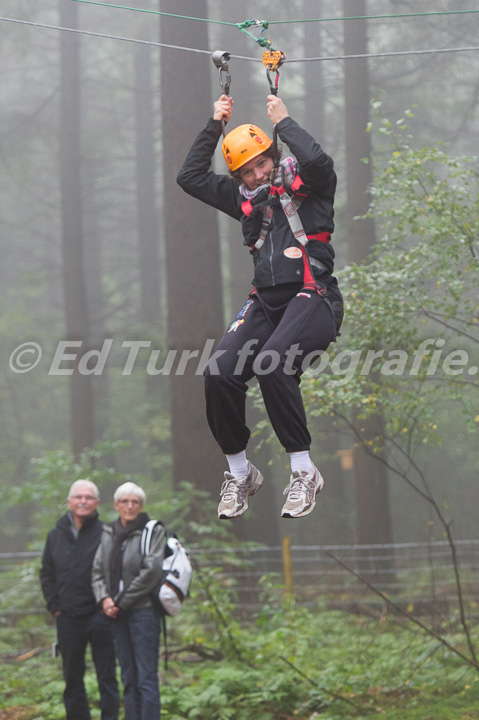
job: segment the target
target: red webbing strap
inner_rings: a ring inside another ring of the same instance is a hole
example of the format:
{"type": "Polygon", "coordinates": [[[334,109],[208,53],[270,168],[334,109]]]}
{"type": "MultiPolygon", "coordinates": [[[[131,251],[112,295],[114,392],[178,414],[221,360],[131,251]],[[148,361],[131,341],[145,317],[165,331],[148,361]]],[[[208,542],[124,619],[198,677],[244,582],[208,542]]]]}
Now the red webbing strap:
{"type": "Polygon", "coordinates": [[[250,216],[253,210],[253,206],[250,200],[247,200],[242,203],[241,208],[243,213],[248,217],[250,216]]]}
{"type": "Polygon", "coordinates": [[[305,247],[301,244],[300,246],[303,258],[303,264],[304,268],[303,273],[303,280],[304,288],[316,290],[316,282],[312,272],[307,253],[305,247]]]}
{"type": "Polygon", "coordinates": [[[297,174],[294,179],[290,186],[294,194],[299,196],[302,197],[307,197],[309,193],[307,192],[301,192],[301,189],[305,187],[305,186],[302,180],[299,175],[300,174],[297,174]]]}
{"type": "Polygon", "coordinates": [[[329,243],[331,239],[331,235],[328,231],[324,231],[319,233],[311,235],[308,235],[308,240],[315,240],[321,242],[329,243]]]}

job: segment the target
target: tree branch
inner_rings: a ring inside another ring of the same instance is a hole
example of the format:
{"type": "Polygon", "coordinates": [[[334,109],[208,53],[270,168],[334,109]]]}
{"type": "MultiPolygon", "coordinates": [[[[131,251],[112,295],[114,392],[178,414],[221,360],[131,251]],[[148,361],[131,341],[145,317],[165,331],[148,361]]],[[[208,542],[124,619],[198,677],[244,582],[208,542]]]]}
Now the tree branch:
{"type": "Polygon", "coordinates": [[[472,659],[462,653],[435,631],[427,626],[392,600],[384,593],[378,589],[362,576],[342,561],[329,551],[322,551],[339,565],[358,579],[399,613],[418,626],[428,634],[433,637],[445,647],[452,652],[459,656],[462,660],[479,672],[479,665],[474,654],[472,659]]]}

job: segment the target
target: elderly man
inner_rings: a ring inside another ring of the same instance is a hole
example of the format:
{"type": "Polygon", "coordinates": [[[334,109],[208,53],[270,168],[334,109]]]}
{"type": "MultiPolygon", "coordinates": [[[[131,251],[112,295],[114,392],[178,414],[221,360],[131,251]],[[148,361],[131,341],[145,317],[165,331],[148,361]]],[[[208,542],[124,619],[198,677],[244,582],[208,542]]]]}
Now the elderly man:
{"type": "Polygon", "coordinates": [[[69,511],[59,519],[55,527],[49,532],[43,554],[40,578],[43,594],[49,611],[56,619],[59,649],[62,657],[65,684],[64,699],[67,720],[91,720],[90,710],[84,682],[86,647],[90,644],[99,687],[102,720],[118,720],[119,706],[119,697],[115,663],[115,654],[110,621],[98,608],[91,587],[91,572],[93,560],[101,537],[103,525],[97,511],[100,502],[99,491],[95,484],[85,478],[74,482],[69,491],[68,500],[69,511]]]}

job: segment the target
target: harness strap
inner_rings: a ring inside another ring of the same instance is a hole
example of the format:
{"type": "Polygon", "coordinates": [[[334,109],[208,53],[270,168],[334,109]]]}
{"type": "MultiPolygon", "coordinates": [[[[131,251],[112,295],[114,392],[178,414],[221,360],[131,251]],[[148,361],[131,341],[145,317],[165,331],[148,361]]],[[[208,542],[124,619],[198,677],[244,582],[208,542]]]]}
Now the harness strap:
{"type": "Polygon", "coordinates": [[[315,258],[311,257],[308,256],[310,266],[317,267],[318,269],[327,270],[327,266],[322,262],[319,260],[315,258]]]}
{"type": "MultiPolygon", "coordinates": [[[[263,245],[272,219],[273,213],[273,209],[271,205],[266,205],[263,211],[263,217],[260,234],[257,240],[254,245],[255,249],[260,250],[263,245]]],[[[270,192],[270,197],[275,194],[270,192]]]]}
{"type": "MultiPolygon", "coordinates": [[[[322,269],[326,269],[325,265],[318,260],[309,258],[306,248],[309,240],[314,240],[329,243],[332,236],[327,231],[307,236],[298,213],[298,209],[306,196],[298,193],[297,189],[303,185],[301,178],[297,184],[298,174],[292,184],[290,189],[295,190],[293,197],[289,196],[282,184],[270,186],[269,197],[278,196],[295,239],[299,242],[303,260],[303,277],[304,287],[318,292],[321,296],[325,295],[325,288],[320,286],[313,275],[312,265],[322,269]]],[[[254,246],[255,250],[260,250],[264,243],[273,215],[273,207],[269,204],[264,207],[262,224],[259,237],[254,246]]]]}
{"type": "Polygon", "coordinates": [[[243,213],[248,217],[250,216],[253,211],[253,205],[250,200],[247,200],[242,203],[241,208],[243,213]]]}
{"type": "Polygon", "coordinates": [[[301,250],[303,258],[304,270],[303,281],[303,285],[305,289],[313,290],[317,290],[320,295],[324,293],[319,291],[316,281],[314,277],[306,250],[304,246],[305,245],[301,245],[301,250]]]}
{"type": "MultiPolygon", "coordinates": [[[[291,199],[282,185],[276,186],[271,184],[268,199],[272,199],[276,196],[279,197],[281,204],[296,238],[302,244],[307,244],[308,240],[296,209],[299,208],[305,196],[296,198],[294,195],[291,199]],[[293,229],[291,218],[295,217],[293,229]]],[[[263,214],[263,219],[260,234],[254,245],[255,250],[260,250],[263,245],[272,220],[273,212],[273,207],[269,203],[264,207],[263,214]]]]}
{"type": "Polygon", "coordinates": [[[322,242],[329,243],[331,239],[331,235],[328,231],[324,231],[319,233],[311,235],[308,235],[308,239],[317,241],[322,242]]]}
{"type": "Polygon", "coordinates": [[[300,204],[299,199],[294,202],[294,197],[291,199],[282,185],[276,188],[275,188],[280,200],[284,212],[290,225],[292,231],[295,238],[303,247],[306,246],[309,240],[304,229],[297,210],[300,204]]]}
{"type": "Polygon", "coordinates": [[[159,522],[155,520],[149,520],[146,524],[143,530],[140,541],[140,551],[142,556],[149,554],[152,535],[154,529],[159,522]]]}
{"type": "Polygon", "coordinates": [[[309,193],[306,186],[303,182],[298,173],[294,179],[290,186],[292,191],[297,195],[303,197],[307,197],[309,193]]]}

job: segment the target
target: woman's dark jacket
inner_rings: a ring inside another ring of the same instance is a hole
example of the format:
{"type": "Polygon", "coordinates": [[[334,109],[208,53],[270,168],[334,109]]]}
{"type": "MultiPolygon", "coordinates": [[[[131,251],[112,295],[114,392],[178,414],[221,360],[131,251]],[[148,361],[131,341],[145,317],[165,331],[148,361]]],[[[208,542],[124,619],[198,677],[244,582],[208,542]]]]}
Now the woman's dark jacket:
{"type": "MultiPolygon", "coordinates": [[[[260,234],[264,203],[268,196],[268,190],[262,190],[252,202],[256,210],[247,218],[241,207],[246,198],[239,192],[239,184],[231,175],[219,175],[210,170],[212,158],[222,133],[222,123],[211,118],[196,139],[177,177],[177,182],[187,193],[225,213],[233,218],[241,221],[245,245],[253,247],[260,234]]],[[[309,193],[300,206],[298,212],[306,234],[313,235],[323,232],[332,233],[334,229],[334,196],[337,182],[333,161],[307,131],[302,128],[291,117],[286,117],[276,125],[278,136],[287,145],[298,162],[300,178],[309,189],[309,193]]],[[[273,204],[273,218],[261,251],[254,250],[253,257],[255,268],[254,285],[259,289],[292,282],[301,282],[303,278],[303,258],[289,257],[283,253],[288,248],[299,248],[299,242],[295,239],[279,201],[276,197],[273,204]]],[[[329,243],[311,240],[307,246],[308,254],[325,264],[327,273],[312,269],[328,285],[337,283],[331,276],[334,266],[334,250],[329,243]]]]}

